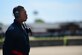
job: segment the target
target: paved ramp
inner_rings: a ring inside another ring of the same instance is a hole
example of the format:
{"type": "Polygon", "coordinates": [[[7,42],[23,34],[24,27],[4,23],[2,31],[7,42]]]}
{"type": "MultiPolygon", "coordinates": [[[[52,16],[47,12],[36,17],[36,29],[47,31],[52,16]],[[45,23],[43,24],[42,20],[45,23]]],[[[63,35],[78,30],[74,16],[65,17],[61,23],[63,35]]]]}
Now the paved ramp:
{"type": "MultiPolygon", "coordinates": [[[[82,46],[56,46],[52,47],[37,47],[31,48],[30,55],[82,55],[82,46]]],[[[0,55],[2,55],[2,50],[0,50],[0,55]]]]}

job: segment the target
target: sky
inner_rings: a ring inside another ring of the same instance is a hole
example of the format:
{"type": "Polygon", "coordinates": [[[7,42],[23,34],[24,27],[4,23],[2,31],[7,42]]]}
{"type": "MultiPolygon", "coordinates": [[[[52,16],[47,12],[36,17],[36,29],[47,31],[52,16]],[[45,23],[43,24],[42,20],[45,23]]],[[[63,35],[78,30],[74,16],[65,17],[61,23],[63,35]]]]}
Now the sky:
{"type": "Polygon", "coordinates": [[[43,20],[47,23],[52,23],[65,22],[80,21],[82,21],[82,0],[0,0],[0,23],[7,24],[11,24],[12,23],[14,19],[12,11],[14,7],[18,6],[19,5],[24,6],[25,10],[26,9],[28,16],[28,21],[27,19],[26,23],[34,23],[34,20],[38,18],[42,19],[43,20]],[[37,15],[33,15],[35,14],[32,12],[36,11],[39,13],[37,15]]]}

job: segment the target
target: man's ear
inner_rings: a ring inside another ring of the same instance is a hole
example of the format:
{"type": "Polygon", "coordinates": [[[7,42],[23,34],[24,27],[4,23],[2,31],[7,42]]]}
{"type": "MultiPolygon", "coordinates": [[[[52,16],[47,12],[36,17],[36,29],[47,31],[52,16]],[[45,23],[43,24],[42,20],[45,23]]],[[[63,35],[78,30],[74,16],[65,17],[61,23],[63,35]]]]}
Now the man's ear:
{"type": "Polygon", "coordinates": [[[19,11],[16,11],[15,13],[15,17],[18,18],[19,18],[19,11]]]}

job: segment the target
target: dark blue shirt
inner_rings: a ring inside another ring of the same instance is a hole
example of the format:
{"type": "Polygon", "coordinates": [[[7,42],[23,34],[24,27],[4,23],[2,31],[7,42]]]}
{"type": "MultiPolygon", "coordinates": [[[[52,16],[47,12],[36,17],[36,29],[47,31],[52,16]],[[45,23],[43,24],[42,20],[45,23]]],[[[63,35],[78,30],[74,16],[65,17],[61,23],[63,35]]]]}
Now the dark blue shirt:
{"type": "Polygon", "coordinates": [[[21,25],[24,25],[19,23],[15,20],[14,21],[9,27],[5,34],[5,39],[3,47],[3,55],[11,55],[11,51],[14,50],[22,52],[24,55],[28,55],[30,50],[29,39],[28,34],[28,30],[24,28],[24,30],[21,25]]]}

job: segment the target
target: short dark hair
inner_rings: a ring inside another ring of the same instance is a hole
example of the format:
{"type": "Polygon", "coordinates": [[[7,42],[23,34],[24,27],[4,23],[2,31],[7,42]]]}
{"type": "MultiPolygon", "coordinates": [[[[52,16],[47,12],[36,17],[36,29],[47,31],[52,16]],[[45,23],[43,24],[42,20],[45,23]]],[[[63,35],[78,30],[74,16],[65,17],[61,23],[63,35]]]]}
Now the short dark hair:
{"type": "Polygon", "coordinates": [[[15,6],[17,7],[13,8],[13,13],[15,18],[19,18],[19,14],[22,9],[24,9],[24,7],[22,6],[15,6]]]}

